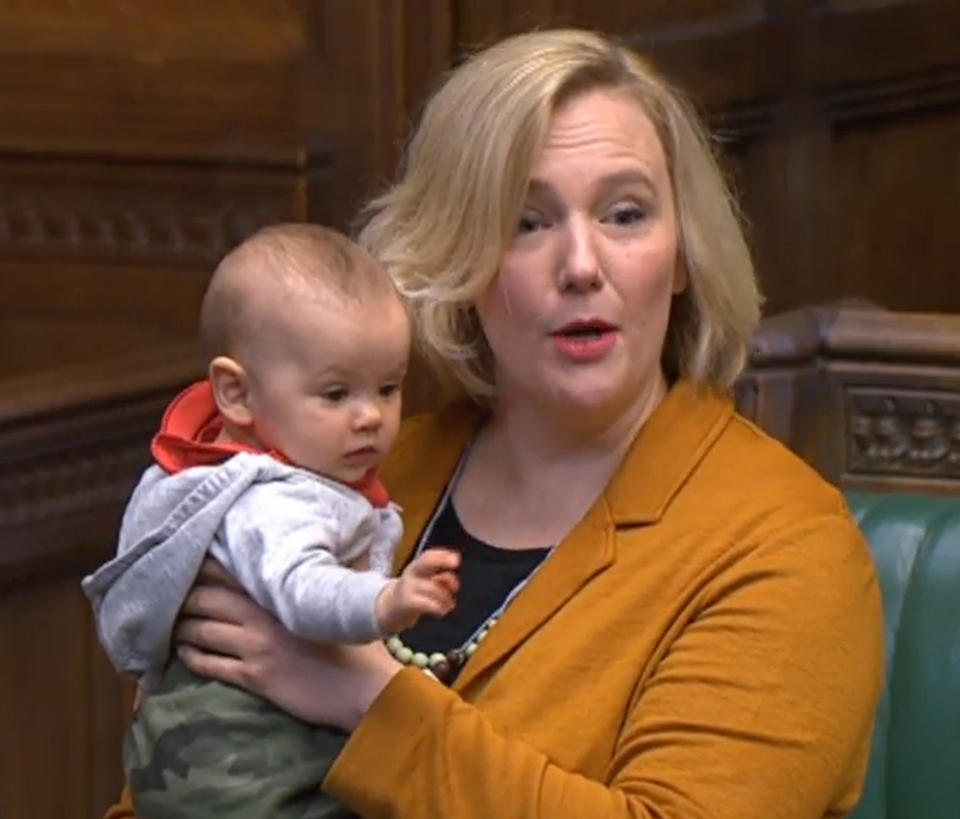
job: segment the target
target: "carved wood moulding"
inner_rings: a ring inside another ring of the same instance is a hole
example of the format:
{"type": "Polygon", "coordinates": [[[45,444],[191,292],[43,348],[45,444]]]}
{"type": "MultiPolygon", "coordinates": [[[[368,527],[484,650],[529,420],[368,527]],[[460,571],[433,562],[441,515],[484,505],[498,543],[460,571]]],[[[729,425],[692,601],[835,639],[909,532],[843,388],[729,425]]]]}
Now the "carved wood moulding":
{"type": "Polygon", "coordinates": [[[850,473],[960,479],[960,394],[935,391],[846,386],[843,392],[844,416],[846,420],[847,469],[850,473]]]}
{"type": "Polygon", "coordinates": [[[781,100],[769,100],[718,108],[706,111],[706,120],[711,132],[721,143],[736,147],[764,138],[772,133],[787,111],[787,104],[781,100]]]}
{"type": "Polygon", "coordinates": [[[904,76],[879,79],[875,81],[834,87],[821,92],[820,103],[826,117],[836,127],[852,126],[861,122],[912,115],[938,110],[951,109],[960,106],[960,65],[934,68],[904,76]]]}
{"type": "Polygon", "coordinates": [[[9,258],[53,258],[59,261],[105,261],[170,264],[209,267],[228,250],[263,224],[302,216],[302,208],[297,205],[299,180],[294,172],[227,171],[213,167],[153,167],[144,165],[40,162],[20,163],[0,163],[0,255],[9,258]]]}
{"type": "Polygon", "coordinates": [[[124,505],[142,469],[149,463],[149,441],[168,395],[163,400],[127,407],[119,414],[115,408],[101,412],[88,410],[75,417],[62,417],[24,429],[18,452],[0,450],[0,588],[51,574],[88,569],[112,552],[124,505]]]}
{"type": "Polygon", "coordinates": [[[121,504],[129,495],[136,477],[150,460],[146,445],[151,433],[145,429],[107,441],[99,441],[95,447],[79,447],[25,461],[0,465],[0,529],[20,528],[80,511],[113,504],[121,504]]]}
{"type": "Polygon", "coordinates": [[[639,32],[632,37],[638,45],[696,40],[734,35],[769,24],[772,18],[766,3],[755,0],[747,0],[743,2],[714,4],[729,8],[712,12],[688,14],[685,18],[675,16],[683,4],[665,5],[661,8],[670,9],[671,20],[655,20],[652,10],[645,9],[637,12],[638,17],[642,17],[644,24],[639,32]]]}
{"type": "Polygon", "coordinates": [[[929,4],[929,0],[808,0],[811,11],[818,16],[835,16],[868,13],[886,9],[895,6],[904,6],[929,4]]]}
{"type": "Polygon", "coordinates": [[[689,11],[687,16],[659,22],[651,19],[652,11],[635,12],[643,21],[622,38],[626,44],[647,55],[682,87],[690,90],[703,109],[710,128],[722,142],[735,145],[766,137],[775,129],[786,111],[786,103],[781,97],[786,64],[785,51],[778,46],[785,32],[781,21],[764,2],[729,3],[724,10],[715,12],[689,11]],[[725,66],[722,72],[715,71],[717,65],[725,66]],[[756,71],[759,64],[764,65],[765,71],[756,71]]]}
{"type": "Polygon", "coordinates": [[[165,406],[181,387],[203,374],[202,361],[193,343],[183,342],[124,352],[101,360],[87,361],[16,379],[0,379],[0,587],[16,580],[64,570],[65,566],[89,566],[112,549],[123,505],[142,469],[149,463],[149,445],[165,406]]]}

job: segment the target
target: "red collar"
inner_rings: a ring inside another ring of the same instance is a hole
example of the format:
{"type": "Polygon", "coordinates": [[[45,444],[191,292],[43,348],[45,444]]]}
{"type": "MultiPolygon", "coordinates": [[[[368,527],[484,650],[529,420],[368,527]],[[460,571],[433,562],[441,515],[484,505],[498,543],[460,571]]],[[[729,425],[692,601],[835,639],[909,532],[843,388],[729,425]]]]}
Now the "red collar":
{"type": "MultiPolygon", "coordinates": [[[[267,450],[241,443],[215,441],[225,422],[216,407],[209,381],[205,380],[191,385],[173,399],[165,411],[160,429],[151,442],[151,452],[156,462],[167,472],[173,474],[193,466],[218,464],[241,452],[246,452],[267,454],[285,464],[292,463],[281,451],[267,450]]],[[[375,469],[371,470],[358,481],[347,484],[362,494],[376,507],[387,506],[389,497],[375,469]]]]}

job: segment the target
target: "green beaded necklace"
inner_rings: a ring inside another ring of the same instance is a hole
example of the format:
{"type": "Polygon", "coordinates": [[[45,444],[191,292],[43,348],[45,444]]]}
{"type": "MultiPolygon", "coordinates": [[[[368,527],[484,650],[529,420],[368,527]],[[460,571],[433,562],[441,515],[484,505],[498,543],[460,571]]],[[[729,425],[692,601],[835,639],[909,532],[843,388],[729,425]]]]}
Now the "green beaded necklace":
{"type": "MultiPolygon", "coordinates": [[[[445,653],[435,652],[429,654],[415,650],[405,644],[398,635],[392,635],[385,641],[387,649],[401,664],[414,666],[429,671],[442,682],[449,683],[475,652],[480,644],[497,621],[497,617],[493,616],[485,621],[477,631],[459,648],[451,650],[445,653]]],[[[501,607],[494,614],[499,614],[501,607]]]]}

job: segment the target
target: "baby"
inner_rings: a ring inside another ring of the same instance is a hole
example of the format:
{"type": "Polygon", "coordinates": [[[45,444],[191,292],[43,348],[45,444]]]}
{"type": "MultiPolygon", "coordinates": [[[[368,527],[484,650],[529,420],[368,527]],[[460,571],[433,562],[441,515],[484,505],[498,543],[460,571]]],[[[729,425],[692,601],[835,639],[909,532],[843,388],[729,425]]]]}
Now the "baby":
{"type": "MultiPolygon", "coordinates": [[[[442,616],[454,606],[456,552],[431,548],[407,565],[399,577],[390,577],[394,550],[401,534],[400,517],[377,476],[377,468],[394,441],[400,423],[402,386],[410,344],[409,320],[389,277],[368,253],[335,231],[314,225],[292,224],[264,228],[227,255],[214,272],[201,309],[201,335],[210,357],[207,379],[188,388],[169,405],[151,448],[156,463],[146,470],[124,513],[117,556],[82,581],[93,606],[100,638],[116,668],[136,676],[147,693],[170,688],[169,666],[172,633],[178,612],[206,556],[215,557],[259,604],[273,612],[291,632],[316,641],[368,642],[409,627],[422,615],[442,616]]],[[[167,764],[155,758],[162,741],[145,738],[130,757],[137,736],[137,722],[125,753],[133,793],[150,790],[143,769],[167,764]]],[[[152,697],[148,695],[137,721],[151,718],[152,697]]],[[[271,772],[260,770],[256,777],[262,790],[271,772]]],[[[183,685],[196,685],[198,679],[182,676],[183,685]]],[[[153,721],[170,729],[166,715],[153,721]]],[[[179,705],[163,714],[186,713],[179,705]]],[[[249,696],[234,689],[228,696],[249,696]]]]}
{"type": "Polygon", "coordinates": [[[364,643],[411,626],[422,614],[443,615],[453,606],[450,554],[431,549],[407,566],[400,578],[388,578],[401,529],[400,517],[377,478],[376,469],[395,439],[400,420],[402,385],[410,346],[408,318],[388,276],[371,256],[343,236],[315,225],[283,225],[263,229],[226,256],[214,273],[201,310],[201,335],[211,357],[208,380],[190,387],[170,404],[151,449],[157,464],[147,469],[125,512],[117,557],[84,580],[84,589],[93,602],[101,637],[117,669],[139,676],[148,690],[167,660],[173,622],[205,556],[216,557],[254,599],[274,613],[293,633],[315,640],[364,643]],[[348,567],[370,565],[365,572],[348,567]]]}

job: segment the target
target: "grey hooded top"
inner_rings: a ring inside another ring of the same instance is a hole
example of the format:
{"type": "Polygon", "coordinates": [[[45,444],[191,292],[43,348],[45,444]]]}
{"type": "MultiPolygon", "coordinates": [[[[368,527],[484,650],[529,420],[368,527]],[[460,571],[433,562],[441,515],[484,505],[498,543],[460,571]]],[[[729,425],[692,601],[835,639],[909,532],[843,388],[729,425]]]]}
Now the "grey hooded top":
{"type": "Polygon", "coordinates": [[[374,615],[376,599],[387,580],[402,529],[398,509],[393,503],[379,509],[350,487],[280,462],[265,454],[241,453],[216,466],[195,466],[171,475],[155,465],[147,469],[137,486],[123,516],[117,555],[81,583],[92,604],[101,641],[117,670],[136,675],[148,690],[157,683],[168,658],[174,620],[207,554],[219,560],[258,603],[273,612],[291,632],[316,641],[367,642],[382,636],[374,615]],[[368,552],[370,571],[357,571],[345,565],[368,552]]]}

